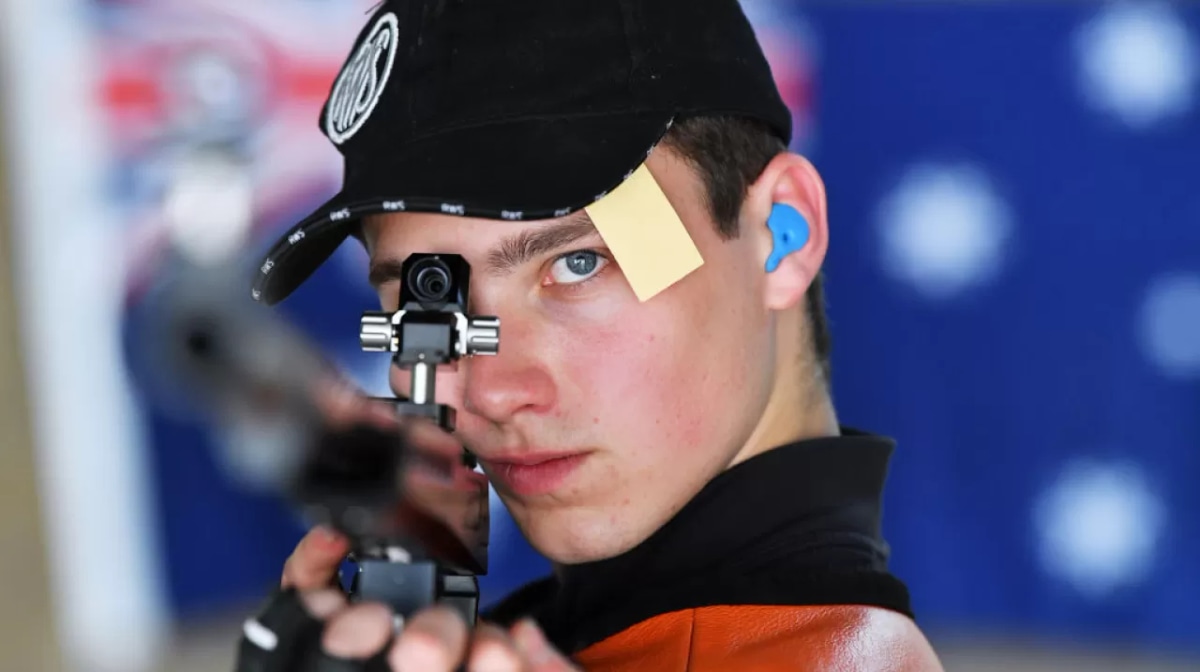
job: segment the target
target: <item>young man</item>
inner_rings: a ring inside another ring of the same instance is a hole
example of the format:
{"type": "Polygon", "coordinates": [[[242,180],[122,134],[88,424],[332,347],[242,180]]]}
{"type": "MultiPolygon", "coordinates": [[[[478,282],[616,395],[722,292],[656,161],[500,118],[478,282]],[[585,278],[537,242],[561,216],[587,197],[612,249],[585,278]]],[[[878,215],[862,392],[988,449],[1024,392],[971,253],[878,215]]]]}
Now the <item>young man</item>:
{"type": "MultiPolygon", "coordinates": [[[[254,296],[270,304],[283,299],[350,234],[365,244],[383,310],[397,310],[400,265],[410,253],[459,253],[472,266],[472,312],[501,317],[503,346],[497,356],[468,359],[437,379],[438,400],[457,408],[457,438],[475,454],[525,536],[556,568],[553,576],[525,587],[489,613],[472,633],[450,610],[432,609],[411,619],[393,640],[388,610],[372,603],[350,606],[328,585],[348,547],[345,539],[323,530],[308,534],[285,565],[282,596],[296,613],[263,644],[243,641],[241,670],[287,669],[288,655],[303,669],[486,670],[940,669],[936,656],[912,619],[906,587],[887,571],[888,547],[880,535],[880,498],[893,442],[840,426],[829,393],[828,344],[819,284],[829,228],[822,180],[808,160],[787,151],[791,119],[737,0],[608,0],[583,3],[513,0],[503,3],[384,1],[364,30],[322,114],[322,128],[346,158],[345,190],[282,239],[262,265],[254,296]],[[592,207],[647,173],[672,210],[656,228],[676,217],[703,263],[647,292],[643,280],[685,253],[642,232],[616,234],[592,207]],[[795,239],[778,233],[788,212],[795,239]]],[[[405,374],[394,368],[392,385],[400,395],[409,389],[405,374]]]]}

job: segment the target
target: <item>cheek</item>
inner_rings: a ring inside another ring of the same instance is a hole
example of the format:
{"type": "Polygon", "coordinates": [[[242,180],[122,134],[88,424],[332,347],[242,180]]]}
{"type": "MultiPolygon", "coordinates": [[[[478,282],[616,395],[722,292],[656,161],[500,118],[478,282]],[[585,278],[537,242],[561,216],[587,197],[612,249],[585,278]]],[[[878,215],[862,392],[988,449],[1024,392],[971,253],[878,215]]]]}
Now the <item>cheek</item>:
{"type": "MultiPolygon", "coordinates": [[[[561,372],[559,390],[570,389],[572,397],[564,410],[584,422],[603,425],[604,440],[628,444],[611,448],[628,450],[632,446],[643,446],[660,456],[674,448],[685,450],[710,438],[726,414],[719,407],[737,398],[738,390],[745,386],[744,359],[737,344],[716,331],[712,313],[651,311],[639,306],[604,322],[570,330],[569,342],[561,343],[559,351],[565,354],[556,368],[561,372]]],[[[727,323],[724,332],[733,331],[727,323]]]]}

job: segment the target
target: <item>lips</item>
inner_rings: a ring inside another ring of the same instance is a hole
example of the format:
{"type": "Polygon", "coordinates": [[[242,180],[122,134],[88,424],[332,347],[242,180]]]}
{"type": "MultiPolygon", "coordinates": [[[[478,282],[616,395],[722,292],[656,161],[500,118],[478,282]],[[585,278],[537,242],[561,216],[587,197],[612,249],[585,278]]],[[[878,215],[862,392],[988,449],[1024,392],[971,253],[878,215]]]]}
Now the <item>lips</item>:
{"type": "Polygon", "coordinates": [[[588,453],[547,453],[506,456],[480,460],[488,474],[497,487],[519,496],[534,496],[550,493],[562,486],[565,482],[586,460],[588,453]]]}

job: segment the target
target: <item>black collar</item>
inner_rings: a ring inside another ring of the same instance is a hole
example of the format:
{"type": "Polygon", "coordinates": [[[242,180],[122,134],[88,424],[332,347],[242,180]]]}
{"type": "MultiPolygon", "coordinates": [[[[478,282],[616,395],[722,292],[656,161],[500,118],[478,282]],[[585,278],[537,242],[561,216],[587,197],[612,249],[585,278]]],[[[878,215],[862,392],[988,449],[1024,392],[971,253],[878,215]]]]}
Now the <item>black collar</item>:
{"type": "Polygon", "coordinates": [[[888,547],[880,535],[881,498],[894,441],[844,427],[840,436],[804,440],[768,451],[725,471],[708,483],[674,518],[637,547],[617,557],[563,568],[560,580],[548,578],[520,590],[485,617],[502,623],[523,612],[533,614],[560,648],[573,652],[653,615],[715,604],[806,604],[871,603],[909,612],[907,590],[887,573],[888,547]]]}

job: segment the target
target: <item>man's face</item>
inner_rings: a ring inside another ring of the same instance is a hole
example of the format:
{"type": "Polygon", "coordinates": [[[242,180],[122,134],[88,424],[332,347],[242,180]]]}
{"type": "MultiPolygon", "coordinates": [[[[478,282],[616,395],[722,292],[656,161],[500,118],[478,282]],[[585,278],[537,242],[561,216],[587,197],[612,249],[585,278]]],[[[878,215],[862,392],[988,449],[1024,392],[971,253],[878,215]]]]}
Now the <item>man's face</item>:
{"type": "MultiPolygon", "coordinates": [[[[501,222],[435,214],[395,213],[374,218],[363,225],[383,310],[397,310],[399,265],[410,253],[431,252],[462,254],[472,267],[471,314],[499,316],[502,324],[499,355],[474,357],[437,374],[437,401],[456,407],[458,436],[473,451],[530,543],[554,562],[574,563],[614,556],[641,542],[677,512],[709,480],[733,461],[757,425],[771,390],[775,366],[773,319],[764,305],[762,261],[752,236],[722,241],[708,212],[701,182],[685,163],[659,148],[647,163],[693,238],[706,264],[646,303],[639,302],[596,230],[581,216],[538,222],[501,222]]],[[[408,394],[408,374],[393,366],[391,382],[396,393],[408,394]]]]}

